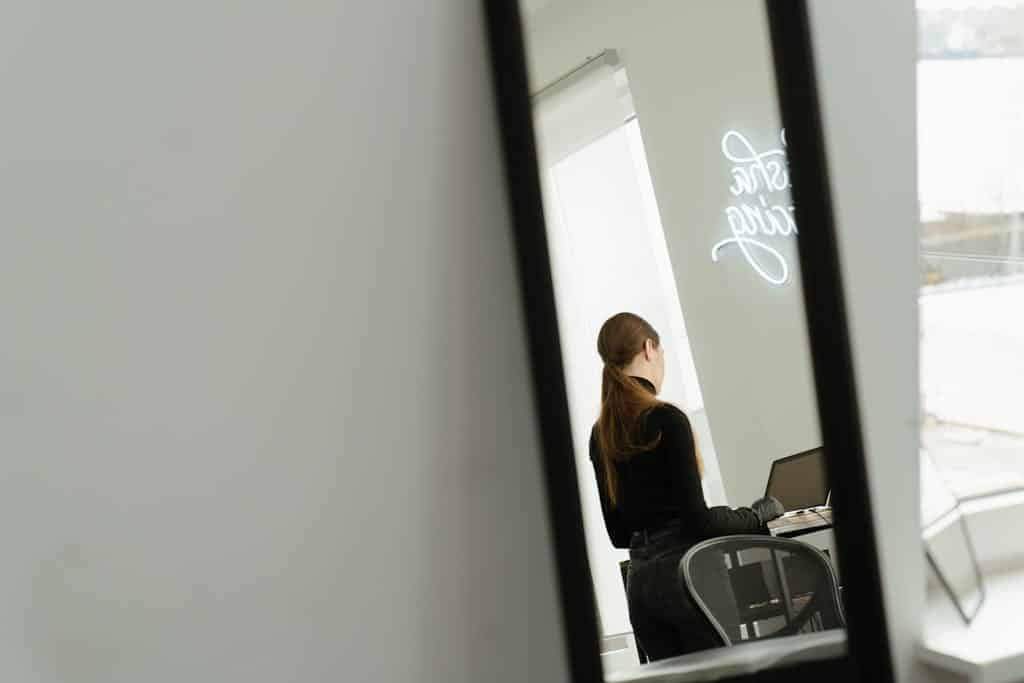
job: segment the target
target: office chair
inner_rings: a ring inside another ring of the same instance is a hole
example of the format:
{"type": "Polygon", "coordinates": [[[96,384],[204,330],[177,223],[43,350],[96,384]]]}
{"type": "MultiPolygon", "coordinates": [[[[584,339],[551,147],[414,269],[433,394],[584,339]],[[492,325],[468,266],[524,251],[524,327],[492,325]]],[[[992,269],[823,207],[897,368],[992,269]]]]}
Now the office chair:
{"type": "Polygon", "coordinates": [[[800,541],[756,535],[737,535],[709,539],[691,548],[679,563],[679,579],[682,587],[691,597],[727,646],[741,642],[845,627],[845,622],[836,578],[830,563],[820,550],[800,541]]]}

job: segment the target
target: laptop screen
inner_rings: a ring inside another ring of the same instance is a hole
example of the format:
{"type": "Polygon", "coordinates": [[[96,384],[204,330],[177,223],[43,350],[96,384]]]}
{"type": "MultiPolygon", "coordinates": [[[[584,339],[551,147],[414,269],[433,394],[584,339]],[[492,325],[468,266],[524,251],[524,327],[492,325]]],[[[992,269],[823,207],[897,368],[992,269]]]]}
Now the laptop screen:
{"type": "Polygon", "coordinates": [[[797,510],[826,504],[828,488],[823,448],[817,448],[785,458],[773,462],[765,495],[773,496],[779,500],[787,511],[797,510]]]}

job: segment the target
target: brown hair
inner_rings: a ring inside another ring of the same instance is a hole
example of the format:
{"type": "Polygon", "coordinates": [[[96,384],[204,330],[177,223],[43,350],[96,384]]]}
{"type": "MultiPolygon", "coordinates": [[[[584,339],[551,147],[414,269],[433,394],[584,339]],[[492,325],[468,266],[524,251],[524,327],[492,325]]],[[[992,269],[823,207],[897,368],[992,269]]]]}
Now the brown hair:
{"type": "Polygon", "coordinates": [[[651,325],[642,318],[632,313],[619,313],[608,319],[601,327],[597,342],[597,351],[604,362],[601,393],[601,406],[596,428],[597,440],[602,462],[605,488],[613,506],[618,503],[618,475],[614,462],[627,460],[637,453],[655,447],[660,440],[660,435],[650,442],[640,444],[637,440],[640,419],[661,402],[634,378],[626,375],[623,370],[644,347],[649,338],[657,348],[660,344],[660,337],[651,325]]]}
{"type": "MultiPolygon", "coordinates": [[[[644,348],[647,340],[651,340],[655,347],[660,347],[660,337],[651,325],[641,317],[632,313],[623,312],[610,317],[601,327],[597,342],[598,353],[604,362],[602,375],[601,406],[596,428],[597,443],[599,448],[606,491],[613,507],[618,503],[618,475],[615,462],[625,462],[638,453],[656,447],[661,438],[660,434],[647,443],[638,441],[641,419],[652,409],[663,404],[636,379],[625,374],[623,370],[644,348]]],[[[694,442],[695,455],[699,471],[703,473],[702,459],[694,442]]]]}

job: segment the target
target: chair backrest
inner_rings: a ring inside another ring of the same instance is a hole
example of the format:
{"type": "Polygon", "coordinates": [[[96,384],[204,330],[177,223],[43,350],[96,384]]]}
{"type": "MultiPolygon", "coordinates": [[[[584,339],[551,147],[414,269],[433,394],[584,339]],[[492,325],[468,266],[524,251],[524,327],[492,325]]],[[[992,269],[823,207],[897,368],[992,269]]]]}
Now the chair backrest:
{"type": "Polygon", "coordinates": [[[831,565],[822,552],[812,546],[796,540],[753,535],[737,535],[710,539],[694,546],[683,556],[679,566],[679,579],[683,589],[689,594],[727,646],[740,642],[844,627],[845,623],[836,577],[831,565]]]}

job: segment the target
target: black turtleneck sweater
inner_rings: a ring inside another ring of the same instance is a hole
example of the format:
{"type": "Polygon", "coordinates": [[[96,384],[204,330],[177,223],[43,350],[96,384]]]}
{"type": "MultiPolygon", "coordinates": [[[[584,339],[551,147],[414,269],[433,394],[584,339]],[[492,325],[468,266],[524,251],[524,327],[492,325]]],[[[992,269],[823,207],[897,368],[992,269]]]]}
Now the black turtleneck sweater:
{"type": "MultiPolygon", "coordinates": [[[[651,442],[660,435],[660,441],[652,449],[635,454],[626,461],[614,463],[618,474],[618,503],[613,507],[607,492],[595,426],[590,438],[590,455],[595,471],[606,526],[612,543],[615,547],[628,548],[632,534],[637,531],[655,532],[678,524],[685,538],[694,542],[722,535],[765,532],[765,527],[749,508],[708,507],[705,501],[697,464],[693,433],[688,419],[684,413],[670,404],[661,404],[648,412],[641,420],[637,441],[644,443],[651,442]]],[[[646,379],[634,378],[650,392],[655,393],[655,387],[646,379]]]]}

